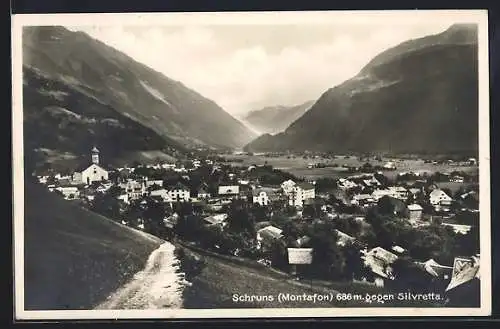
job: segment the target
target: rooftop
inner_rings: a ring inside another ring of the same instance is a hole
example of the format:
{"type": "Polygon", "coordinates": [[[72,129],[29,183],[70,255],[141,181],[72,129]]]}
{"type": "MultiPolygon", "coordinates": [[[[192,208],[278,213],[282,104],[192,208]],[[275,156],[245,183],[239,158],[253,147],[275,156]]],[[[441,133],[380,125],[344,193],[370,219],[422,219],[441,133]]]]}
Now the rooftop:
{"type": "Polygon", "coordinates": [[[280,238],[282,235],[282,231],[280,228],[270,225],[258,230],[258,233],[261,235],[269,236],[275,238],[280,238]]]}
{"type": "Polygon", "coordinates": [[[297,186],[304,190],[310,190],[315,188],[316,187],[312,184],[307,182],[300,182],[302,183],[298,183],[297,186]]]}
{"type": "Polygon", "coordinates": [[[418,204],[411,204],[406,207],[411,211],[416,211],[423,210],[423,208],[418,204]]]}

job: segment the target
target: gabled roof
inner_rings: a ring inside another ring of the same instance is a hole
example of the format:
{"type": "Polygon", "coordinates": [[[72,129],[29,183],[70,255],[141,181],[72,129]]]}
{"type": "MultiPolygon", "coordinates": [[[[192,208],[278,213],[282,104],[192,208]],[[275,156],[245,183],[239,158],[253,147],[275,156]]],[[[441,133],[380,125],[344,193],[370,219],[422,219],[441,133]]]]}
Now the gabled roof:
{"type": "Polygon", "coordinates": [[[349,242],[354,242],[356,239],[353,237],[337,229],[335,229],[335,231],[337,234],[337,239],[338,237],[337,244],[342,245],[344,245],[348,243],[349,242]]]}
{"type": "Polygon", "coordinates": [[[381,247],[376,247],[374,248],[368,252],[368,256],[369,255],[382,260],[388,263],[391,263],[398,259],[398,256],[391,252],[381,247]]]}
{"type": "Polygon", "coordinates": [[[199,187],[197,191],[198,194],[208,194],[208,191],[203,187],[199,187]]]}
{"type": "Polygon", "coordinates": [[[104,170],[109,171],[114,170],[110,166],[101,164],[88,163],[86,164],[81,164],[76,167],[75,172],[81,172],[85,170],[94,165],[104,170]]]}
{"type": "Polygon", "coordinates": [[[451,197],[447,195],[444,191],[438,188],[433,190],[432,191],[429,195],[431,197],[436,197],[440,195],[444,194],[450,198],[451,200],[451,197]]]}
{"type": "Polygon", "coordinates": [[[305,235],[295,240],[295,242],[294,243],[296,247],[301,247],[310,242],[311,238],[309,236],[305,235]]]}
{"type": "Polygon", "coordinates": [[[429,260],[423,263],[418,263],[416,264],[421,264],[426,271],[430,274],[435,277],[440,277],[446,274],[449,275],[451,274],[453,267],[449,266],[445,266],[438,263],[433,259],[429,259],[429,260]]]}
{"type": "Polygon", "coordinates": [[[371,268],[372,272],[382,277],[387,278],[393,278],[387,271],[389,265],[393,263],[394,261],[398,259],[398,256],[380,247],[376,247],[371,250],[365,254],[365,263],[371,268]]]}
{"type": "Polygon", "coordinates": [[[219,224],[223,223],[228,217],[228,215],[226,214],[216,214],[218,215],[214,215],[203,218],[203,220],[212,225],[219,224]]]}
{"type": "Polygon", "coordinates": [[[218,193],[221,194],[238,194],[239,192],[239,185],[220,185],[218,188],[218,193]]]}
{"type": "Polygon", "coordinates": [[[168,190],[185,190],[183,191],[189,190],[183,183],[179,182],[178,182],[174,185],[168,186],[168,190]]]}
{"type": "Polygon", "coordinates": [[[406,207],[411,211],[416,211],[423,210],[423,208],[418,204],[411,204],[406,207]]]}
{"type": "Polygon", "coordinates": [[[267,187],[260,187],[252,190],[252,195],[254,196],[258,196],[261,192],[265,192],[266,193],[268,197],[274,195],[275,193],[274,189],[267,187]]]}
{"type": "Polygon", "coordinates": [[[366,200],[373,199],[373,197],[369,194],[357,194],[353,196],[353,199],[356,200],[366,200]]]}
{"type": "Polygon", "coordinates": [[[278,239],[282,237],[282,231],[281,229],[271,225],[270,225],[258,230],[258,233],[262,236],[266,236],[270,238],[278,239]]]}
{"type": "Polygon", "coordinates": [[[316,187],[312,184],[307,182],[301,182],[295,185],[297,186],[304,190],[310,190],[315,188],[316,187]]]}

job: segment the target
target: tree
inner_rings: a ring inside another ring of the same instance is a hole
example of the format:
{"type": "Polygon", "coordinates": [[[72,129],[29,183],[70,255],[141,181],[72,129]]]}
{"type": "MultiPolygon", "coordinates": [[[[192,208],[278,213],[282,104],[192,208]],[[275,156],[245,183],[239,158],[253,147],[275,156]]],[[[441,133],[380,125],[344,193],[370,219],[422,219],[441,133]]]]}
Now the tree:
{"type": "Polygon", "coordinates": [[[174,227],[174,232],[179,236],[192,241],[196,240],[202,243],[206,243],[206,239],[210,240],[215,235],[207,235],[207,231],[204,226],[202,219],[198,216],[192,215],[188,215],[186,216],[180,216],[177,222],[174,227]]]}
{"type": "Polygon", "coordinates": [[[474,255],[480,251],[480,231],[478,225],[473,225],[468,232],[457,241],[457,254],[464,255],[474,255]]]}
{"type": "Polygon", "coordinates": [[[283,242],[279,240],[274,240],[271,244],[269,251],[267,253],[269,258],[270,258],[272,266],[278,269],[286,271],[287,270],[289,265],[288,262],[288,254],[287,249],[283,242]]]}
{"type": "Polygon", "coordinates": [[[251,217],[250,218],[249,212],[242,201],[243,200],[233,200],[229,207],[228,212],[228,230],[234,232],[245,232],[251,236],[255,236],[255,224],[251,217]]]}
{"type": "Polygon", "coordinates": [[[165,233],[163,221],[165,217],[166,213],[165,207],[163,203],[154,201],[155,200],[148,199],[144,210],[143,215],[145,230],[150,233],[155,235],[160,236],[165,233]]]}
{"type": "Polygon", "coordinates": [[[328,224],[315,224],[310,233],[311,239],[310,244],[313,249],[313,260],[311,266],[310,265],[311,274],[318,276],[325,279],[334,280],[342,279],[344,277],[345,259],[337,244],[337,235],[332,225],[328,224]]]}
{"type": "Polygon", "coordinates": [[[383,188],[384,187],[389,186],[391,184],[391,180],[390,182],[389,178],[382,174],[376,173],[374,175],[375,180],[376,178],[378,182],[379,181],[383,188]]]}
{"type": "Polygon", "coordinates": [[[287,245],[292,245],[303,233],[299,227],[298,223],[295,222],[291,220],[287,220],[282,226],[282,233],[286,238],[287,245]]]}
{"type": "Polygon", "coordinates": [[[353,243],[349,242],[341,248],[341,252],[342,252],[345,259],[345,271],[344,275],[346,279],[353,279],[360,280],[364,277],[366,277],[368,272],[371,272],[368,267],[364,263],[361,257],[362,256],[360,250],[353,243]]]}
{"type": "Polygon", "coordinates": [[[114,196],[108,193],[101,194],[96,194],[92,203],[91,210],[102,215],[110,218],[114,220],[119,220],[120,214],[120,205],[118,199],[114,196]]]}
{"type": "Polygon", "coordinates": [[[392,288],[399,291],[403,291],[409,289],[413,292],[418,293],[426,293],[433,290],[431,283],[431,277],[425,270],[421,268],[409,257],[400,257],[391,265],[393,274],[395,278],[394,282],[392,284],[392,288]]]}
{"type": "Polygon", "coordinates": [[[394,214],[395,209],[395,205],[394,204],[389,196],[382,196],[384,197],[380,198],[377,204],[378,210],[379,213],[383,215],[390,215],[394,214]]]}

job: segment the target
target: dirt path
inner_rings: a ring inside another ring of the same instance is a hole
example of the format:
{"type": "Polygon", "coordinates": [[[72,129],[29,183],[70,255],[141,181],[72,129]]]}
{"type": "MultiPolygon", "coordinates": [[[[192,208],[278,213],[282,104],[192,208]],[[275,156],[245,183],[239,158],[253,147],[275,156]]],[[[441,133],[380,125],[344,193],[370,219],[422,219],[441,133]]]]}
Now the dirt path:
{"type": "Polygon", "coordinates": [[[96,309],[152,309],[175,308],[181,308],[183,304],[182,293],[185,285],[188,284],[183,278],[184,274],[179,271],[179,261],[175,258],[174,253],[175,247],[171,244],[167,242],[151,253],[147,262],[145,269],[135,274],[134,278],[127,284],[109,296],[107,300],[96,307],[96,309]]]}

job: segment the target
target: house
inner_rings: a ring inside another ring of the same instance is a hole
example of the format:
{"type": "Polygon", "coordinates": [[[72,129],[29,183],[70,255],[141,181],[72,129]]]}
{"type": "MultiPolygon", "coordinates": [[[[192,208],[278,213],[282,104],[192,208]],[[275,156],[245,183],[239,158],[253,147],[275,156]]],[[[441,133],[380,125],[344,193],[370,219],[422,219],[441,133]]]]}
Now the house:
{"type": "Polygon", "coordinates": [[[180,182],[177,182],[176,184],[167,188],[168,190],[168,194],[170,198],[173,202],[180,201],[186,201],[184,202],[190,201],[191,197],[189,188],[180,182]]]}
{"type": "Polygon", "coordinates": [[[375,201],[377,201],[383,197],[385,196],[394,197],[395,199],[396,195],[394,190],[386,189],[377,189],[373,191],[371,195],[373,197],[375,201]]]}
{"type": "Polygon", "coordinates": [[[75,184],[85,184],[89,185],[94,182],[96,182],[108,180],[109,171],[101,166],[99,163],[99,151],[95,146],[91,151],[91,157],[92,163],[88,166],[82,168],[78,168],[72,175],[72,179],[75,184]]]}
{"type": "Polygon", "coordinates": [[[218,188],[218,195],[223,196],[232,196],[232,197],[240,195],[239,194],[239,189],[240,191],[239,185],[220,185],[218,188]]]}
{"type": "Polygon", "coordinates": [[[130,202],[128,194],[124,193],[119,195],[118,194],[117,199],[120,200],[126,204],[129,204],[130,202]]]}
{"type": "Polygon", "coordinates": [[[456,234],[460,234],[464,235],[468,233],[470,231],[471,227],[470,225],[459,224],[447,222],[443,221],[442,224],[444,226],[451,227],[456,234]]]}
{"type": "Polygon", "coordinates": [[[304,235],[293,242],[294,247],[298,248],[305,247],[311,240],[310,236],[304,235]]]}
{"type": "Polygon", "coordinates": [[[253,203],[257,203],[262,206],[266,206],[270,204],[271,200],[275,198],[276,193],[275,193],[274,189],[270,188],[259,187],[261,188],[256,188],[252,190],[253,203]]]}
{"type": "Polygon", "coordinates": [[[377,247],[365,252],[362,258],[365,264],[373,273],[375,277],[374,282],[376,286],[381,287],[385,285],[388,280],[394,280],[394,277],[391,266],[399,257],[395,254],[380,247],[377,247]]]}
{"type": "Polygon", "coordinates": [[[381,183],[373,176],[369,179],[365,179],[363,180],[363,184],[367,187],[377,187],[381,186],[381,183]]]}
{"type": "Polygon", "coordinates": [[[109,182],[107,183],[103,183],[103,182],[98,185],[100,186],[97,186],[96,191],[100,193],[104,193],[110,189],[113,185],[113,184],[109,182]]]}
{"type": "Polygon", "coordinates": [[[407,189],[401,186],[392,186],[388,187],[388,190],[392,192],[392,196],[395,198],[402,200],[407,200],[409,195],[409,193],[407,189]]]}
{"type": "Polygon", "coordinates": [[[198,188],[197,193],[197,197],[200,199],[207,199],[211,197],[210,193],[208,192],[206,187],[204,186],[202,186],[198,188]]]}
{"type": "Polygon", "coordinates": [[[179,216],[178,214],[174,212],[173,214],[163,219],[164,226],[170,229],[173,229],[177,223],[179,218],[179,216]]]}
{"type": "Polygon", "coordinates": [[[274,241],[279,240],[283,238],[282,231],[282,230],[274,226],[270,225],[269,225],[257,231],[257,237],[256,235],[257,243],[257,248],[260,249],[269,249],[272,245],[274,241]]]}
{"type": "Polygon", "coordinates": [[[357,240],[355,238],[337,229],[335,229],[335,231],[337,235],[337,245],[340,246],[344,246],[348,244],[349,243],[353,243],[357,240]]]}
{"type": "Polygon", "coordinates": [[[171,197],[168,189],[163,188],[161,189],[157,189],[150,191],[150,194],[148,194],[152,197],[161,197],[164,203],[165,202],[171,202],[173,201],[171,197]]]}
{"type": "Polygon", "coordinates": [[[302,182],[295,185],[290,193],[287,194],[289,203],[290,206],[301,207],[303,206],[305,200],[310,199],[315,199],[315,189],[314,185],[306,182],[302,182]]]}
{"type": "Polygon", "coordinates": [[[414,263],[420,266],[428,273],[433,277],[437,279],[445,281],[450,281],[453,268],[453,267],[449,266],[445,266],[438,263],[433,259],[430,259],[425,262],[416,262],[414,263]]]}
{"type": "Polygon", "coordinates": [[[162,187],[163,185],[163,180],[159,179],[161,180],[147,180],[146,183],[146,187],[148,188],[153,186],[157,186],[162,187]]]}
{"type": "Polygon", "coordinates": [[[475,191],[470,191],[461,195],[460,196],[460,200],[462,201],[463,205],[470,209],[479,209],[479,195],[480,194],[475,191]]]}
{"type": "Polygon", "coordinates": [[[164,164],[163,164],[160,166],[164,169],[169,170],[174,170],[176,168],[176,164],[166,163],[164,164]]]}
{"type": "Polygon", "coordinates": [[[348,179],[340,178],[337,182],[338,187],[345,190],[353,188],[357,186],[357,184],[348,179]]]}
{"type": "Polygon", "coordinates": [[[431,205],[436,206],[449,206],[453,200],[450,196],[449,196],[442,190],[438,188],[432,190],[432,191],[429,195],[429,201],[431,205]]]}
{"type": "Polygon", "coordinates": [[[228,215],[226,214],[218,214],[214,215],[206,217],[203,218],[203,223],[204,221],[205,225],[212,226],[218,226],[224,229],[228,223],[227,222],[228,215]]]}
{"type": "Polygon", "coordinates": [[[418,204],[411,204],[407,206],[409,215],[409,220],[412,221],[416,221],[421,220],[423,208],[418,204]]]}
{"type": "Polygon", "coordinates": [[[43,184],[47,184],[48,180],[49,180],[49,176],[47,175],[39,176],[41,175],[37,176],[37,178],[39,182],[39,183],[43,184]]]}
{"type": "Polygon", "coordinates": [[[391,247],[391,251],[395,254],[399,256],[402,256],[407,254],[407,250],[401,247],[401,246],[396,245],[391,247]]]}
{"type": "Polygon", "coordinates": [[[79,189],[77,187],[73,186],[58,186],[60,187],[56,187],[55,190],[61,193],[65,199],[70,200],[78,199],[80,195],[79,189]]]}
{"type": "Polygon", "coordinates": [[[465,179],[464,177],[457,175],[450,177],[450,182],[460,183],[464,183],[465,179]]]}
{"type": "Polygon", "coordinates": [[[369,194],[358,194],[354,195],[351,201],[351,204],[357,205],[363,207],[367,207],[376,204],[376,200],[369,194]]]}
{"type": "Polygon", "coordinates": [[[396,168],[395,163],[391,161],[387,161],[389,162],[386,162],[383,166],[384,169],[393,170],[397,169],[396,168]]]}
{"type": "Polygon", "coordinates": [[[288,195],[288,194],[292,192],[294,187],[296,186],[296,183],[292,180],[286,180],[288,181],[284,181],[281,185],[281,187],[284,193],[288,195]]]}
{"type": "Polygon", "coordinates": [[[411,196],[416,197],[422,192],[422,190],[418,188],[413,187],[408,189],[409,195],[413,195],[411,196]]]}
{"type": "Polygon", "coordinates": [[[138,199],[146,195],[147,193],[146,185],[145,185],[144,181],[140,180],[128,179],[126,182],[119,184],[119,188],[120,187],[125,190],[125,192],[128,196],[128,200],[130,201],[138,199]]]}

